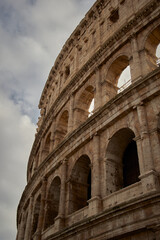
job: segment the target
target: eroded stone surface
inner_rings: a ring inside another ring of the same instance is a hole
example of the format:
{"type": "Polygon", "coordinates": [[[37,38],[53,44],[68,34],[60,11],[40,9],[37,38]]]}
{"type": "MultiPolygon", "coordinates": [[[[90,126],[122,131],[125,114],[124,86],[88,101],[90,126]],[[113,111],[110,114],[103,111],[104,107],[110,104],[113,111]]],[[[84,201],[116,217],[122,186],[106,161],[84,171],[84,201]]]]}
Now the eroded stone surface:
{"type": "Polygon", "coordinates": [[[42,94],[39,105],[41,113],[38,123],[38,129],[29,160],[27,174],[28,183],[23,193],[18,207],[17,220],[17,240],[48,240],[91,240],[119,239],[124,240],[160,240],[160,132],[160,69],[157,64],[155,53],[160,40],[160,2],[156,0],[151,1],[147,0],[136,1],[128,0],[110,1],[98,0],[89,11],[67,41],[59,55],[50,73],[42,94]],[[119,89],[119,77],[126,67],[130,68],[130,80],[119,89]],[[94,98],[94,106],[90,108],[94,98]]]}

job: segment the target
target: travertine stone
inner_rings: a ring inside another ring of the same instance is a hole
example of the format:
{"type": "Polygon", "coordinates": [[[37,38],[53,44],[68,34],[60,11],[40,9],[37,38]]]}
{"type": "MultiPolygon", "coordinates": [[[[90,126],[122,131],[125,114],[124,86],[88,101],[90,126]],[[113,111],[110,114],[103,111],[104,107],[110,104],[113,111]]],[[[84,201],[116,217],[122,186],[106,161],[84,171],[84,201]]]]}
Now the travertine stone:
{"type": "Polygon", "coordinates": [[[121,0],[117,1],[103,0],[97,0],[71,35],[64,45],[51,70],[40,99],[39,108],[41,108],[37,131],[29,159],[27,173],[27,184],[20,201],[17,212],[17,240],[112,240],[116,239],[123,240],[159,240],[160,232],[160,132],[160,68],[157,64],[155,55],[157,47],[160,42],[160,0],[121,0]],[[129,81],[119,87],[121,73],[127,68],[130,68],[129,81]],[[90,107],[94,99],[94,104],[92,113],[90,107]]]}

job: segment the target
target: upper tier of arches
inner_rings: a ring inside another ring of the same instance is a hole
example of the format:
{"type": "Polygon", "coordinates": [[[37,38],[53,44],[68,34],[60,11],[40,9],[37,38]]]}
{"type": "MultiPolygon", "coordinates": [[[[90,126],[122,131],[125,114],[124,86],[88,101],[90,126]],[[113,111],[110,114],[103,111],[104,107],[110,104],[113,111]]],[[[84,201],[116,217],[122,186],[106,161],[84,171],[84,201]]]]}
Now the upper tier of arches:
{"type": "MultiPolygon", "coordinates": [[[[150,7],[149,1],[141,1],[136,0],[133,6],[133,1],[129,0],[122,1],[120,0],[110,1],[98,0],[89,11],[66,42],[57,58],[53,67],[50,72],[48,79],[46,83],[39,103],[39,107],[41,110],[41,117],[38,125],[40,126],[44,118],[47,114],[52,106],[63,92],[66,91],[67,86],[73,82],[81,82],[82,77],[79,78],[80,75],[84,75],[87,67],[87,71],[90,75],[94,71],[90,66],[95,64],[95,59],[99,56],[98,62],[101,66],[100,58],[102,53],[104,59],[110,57],[117,48],[126,42],[126,38],[131,34],[131,27],[137,24],[142,15],[141,9],[144,8],[144,15],[145,13],[145,6],[148,12],[150,7]],[[134,15],[135,11],[137,11],[135,18],[134,15]],[[127,15],[123,13],[127,10],[127,15]],[[106,53],[103,54],[103,49],[106,53]]],[[[141,39],[137,39],[137,46],[133,41],[131,49],[126,51],[128,57],[129,57],[128,61],[131,61],[131,55],[138,51],[146,50],[146,57],[148,58],[149,68],[151,68],[149,61],[149,57],[154,58],[155,55],[149,46],[154,42],[158,41],[157,34],[158,30],[153,33],[149,38],[147,45],[140,46],[141,39]],[[153,36],[157,39],[154,41],[153,36]]],[[[142,40],[143,44],[144,40],[142,40]]]]}

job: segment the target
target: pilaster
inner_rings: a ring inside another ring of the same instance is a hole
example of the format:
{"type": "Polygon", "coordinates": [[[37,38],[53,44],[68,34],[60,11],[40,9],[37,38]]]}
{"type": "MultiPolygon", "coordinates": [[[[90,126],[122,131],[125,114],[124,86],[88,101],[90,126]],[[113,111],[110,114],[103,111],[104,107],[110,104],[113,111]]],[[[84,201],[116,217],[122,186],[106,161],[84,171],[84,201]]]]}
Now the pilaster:
{"type": "Polygon", "coordinates": [[[31,234],[32,230],[31,232],[32,226],[32,220],[33,206],[33,196],[31,196],[30,199],[29,208],[27,220],[26,224],[25,235],[23,239],[26,240],[32,239],[30,238],[32,237],[31,234]]]}
{"type": "Polygon", "coordinates": [[[94,147],[93,152],[93,157],[92,172],[91,176],[92,180],[91,183],[92,181],[91,187],[92,185],[91,192],[91,199],[88,200],[89,206],[89,215],[93,215],[98,213],[101,209],[101,200],[100,195],[101,197],[100,188],[100,137],[97,133],[95,136],[94,134],[93,140],[94,144],[93,142],[94,147]]]}

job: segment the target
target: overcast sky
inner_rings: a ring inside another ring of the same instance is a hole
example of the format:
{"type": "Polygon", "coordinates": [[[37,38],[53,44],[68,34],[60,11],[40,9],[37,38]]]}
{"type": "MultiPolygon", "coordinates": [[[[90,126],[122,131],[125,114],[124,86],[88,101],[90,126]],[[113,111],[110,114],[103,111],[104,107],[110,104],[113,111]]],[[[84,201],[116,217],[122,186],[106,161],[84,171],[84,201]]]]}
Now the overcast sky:
{"type": "Polygon", "coordinates": [[[29,155],[34,139],[36,124],[39,115],[38,104],[41,93],[48,76],[50,70],[54,62],[64,43],[88,10],[95,1],[93,0],[0,0],[0,93],[0,152],[1,156],[0,161],[0,240],[13,240],[16,236],[16,212],[20,197],[26,184],[26,168],[29,155]]]}

